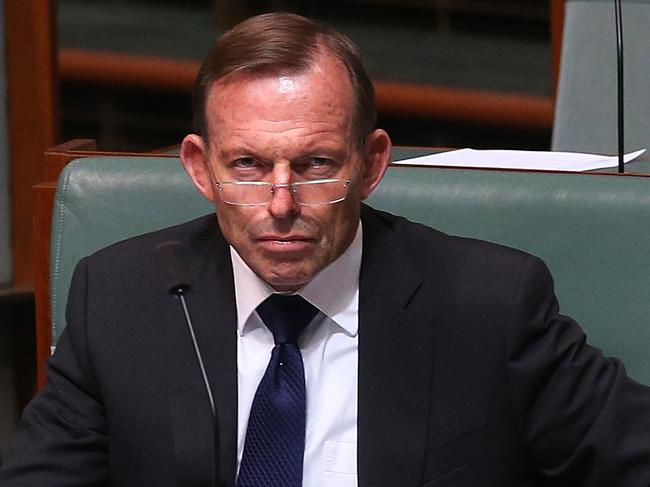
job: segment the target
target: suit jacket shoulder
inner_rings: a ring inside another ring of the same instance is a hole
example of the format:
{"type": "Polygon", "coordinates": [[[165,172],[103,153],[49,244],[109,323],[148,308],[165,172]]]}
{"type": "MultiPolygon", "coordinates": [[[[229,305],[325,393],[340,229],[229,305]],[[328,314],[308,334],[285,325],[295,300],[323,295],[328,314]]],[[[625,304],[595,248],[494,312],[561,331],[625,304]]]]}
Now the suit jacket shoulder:
{"type": "MultiPolygon", "coordinates": [[[[500,306],[512,301],[523,269],[532,266],[537,269],[538,279],[547,292],[553,293],[552,278],[545,265],[540,259],[523,251],[498,244],[472,238],[449,235],[425,225],[410,221],[403,217],[365,207],[363,215],[364,229],[364,259],[384,265],[391,265],[390,261],[400,262],[389,271],[397,275],[407,273],[420,280],[420,290],[429,304],[440,300],[431,294],[444,294],[447,302],[467,300],[466,304],[476,305],[481,298],[486,302],[493,302],[500,306]]],[[[395,286],[388,286],[387,291],[394,290],[395,286]]]]}
{"type": "Polygon", "coordinates": [[[364,257],[361,280],[361,310],[359,399],[370,397],[372,406],[367,412],[360,410],[359,457],[361,471],[374,480],[367,485],[401,484],[392,472],[413,476],[402,485],[515,485],[630,486],[650,484],[650,457],[647,438],[650,434],[650,391],[627,378],[621,362],[604,357],[601,351],[586,344],[584,332],[573,320],[560,314],[550,274],[541,260],[524,252],[473,239],[452,236],[383,212],[364,208],[364,257]],[[404,434],[385,428],[365,431],[362,411],[379,424],[388,417],[399,417],[404,434]],[[382,445],[378,463],[363,456],[364,437],[369,445],[382,445]],[[388,445],[400,445],[393,452],[388,445]]]}

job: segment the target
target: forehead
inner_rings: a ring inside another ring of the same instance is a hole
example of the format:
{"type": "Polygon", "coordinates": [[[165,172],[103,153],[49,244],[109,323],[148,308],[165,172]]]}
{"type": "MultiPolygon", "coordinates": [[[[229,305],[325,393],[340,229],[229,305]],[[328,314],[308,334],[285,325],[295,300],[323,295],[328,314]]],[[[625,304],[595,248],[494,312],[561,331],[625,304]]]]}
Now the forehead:
{"type": "Polygon", "coordinates": [[[306,70],[296,73],[235,73],[213,83],[208,92],[206,107],[206,117],[211,139],[218,139],[230,130],[244,129],[250,127],[260,131],[281,129],[285,126],[315,124],[339,125],[347,129],[351,125],[354,109],[354,99],[351,83],[346,69],[342,62],[326,54],[319,54],[306,70]]]}

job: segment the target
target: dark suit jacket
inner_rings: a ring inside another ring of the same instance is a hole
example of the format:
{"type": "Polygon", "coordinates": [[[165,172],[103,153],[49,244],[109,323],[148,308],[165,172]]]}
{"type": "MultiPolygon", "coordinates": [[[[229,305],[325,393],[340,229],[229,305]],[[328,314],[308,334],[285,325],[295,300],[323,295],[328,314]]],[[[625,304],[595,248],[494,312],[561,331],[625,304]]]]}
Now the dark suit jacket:
{"type": "MultiPolygon", "coordinates": [[[[583,331],[571,320],[559,314],[548,270],[538,259],[518,251],[474,240],[452,237],[387,214],[363,208],[364,239],[360,286],[358,472],[360,487],[457,486],[650,486],[650,390],[626,378],[622,364],[585,344],[583,331]]],[[[212,215],[188,223],[111,246],[80,263],[74,276],[68,307],[68,325],[48,366],[48,382],[43,392],[26,408],[15,443],[0,474],[1,486],[209,486],[216,454],[221,485],[233,485],[236,461],[236,315],[230,256],[212,215]],[[218,410],[219,451],[215,454],[209,404],[178,299],[166,293],[155,265],[153,247],[167,240],[180,240],[187,250],[193,286],[187,297],[218,410]]]]}

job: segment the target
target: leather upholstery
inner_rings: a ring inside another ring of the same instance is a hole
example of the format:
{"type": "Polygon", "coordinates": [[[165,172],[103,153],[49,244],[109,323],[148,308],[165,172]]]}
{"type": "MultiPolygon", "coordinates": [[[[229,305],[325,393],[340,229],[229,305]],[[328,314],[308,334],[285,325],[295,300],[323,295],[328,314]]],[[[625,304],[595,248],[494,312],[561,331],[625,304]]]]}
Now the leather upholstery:
{"type": "MultiPolygon", "coordinates": [[[[558,151],[570,151],[617,154],[617,73],[615,15],[614,3],[610,0],[566,0],[561,63],[553,132],[552,149],[558,151]]],[[[650,73],[647,54],[650,49],[650,0],[622,0],[625,76],[625,89],[626,151],[650,147],[650,99],[647,95],[650,90],[650,73]]]]}

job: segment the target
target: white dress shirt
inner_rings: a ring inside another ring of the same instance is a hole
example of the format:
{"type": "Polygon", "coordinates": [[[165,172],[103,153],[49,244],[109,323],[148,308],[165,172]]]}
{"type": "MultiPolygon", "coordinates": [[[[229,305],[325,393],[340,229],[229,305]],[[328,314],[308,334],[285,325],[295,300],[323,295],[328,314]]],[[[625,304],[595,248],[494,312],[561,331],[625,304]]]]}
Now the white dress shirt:
{"type": "MultiPolygon", "coordinates": [[[[362,252],[362,230],[360,222],[356,235],[352,243],[342,255],[316,275],[316,277],[297,293],[320,310],[301,335],[299,346],[303,357],[306,388],[306,428],[303,485],[310,487],[357,487],[358,304],[359,288],[359,274],[362,252]]],[[[268,364],[274,344],[273,336],[263,323],[254,309],[275,291],[252,271],[231,246],[238,322],[238,437],[237,470],[242,458],[247,424],[254,395],[268,364]]]]}

